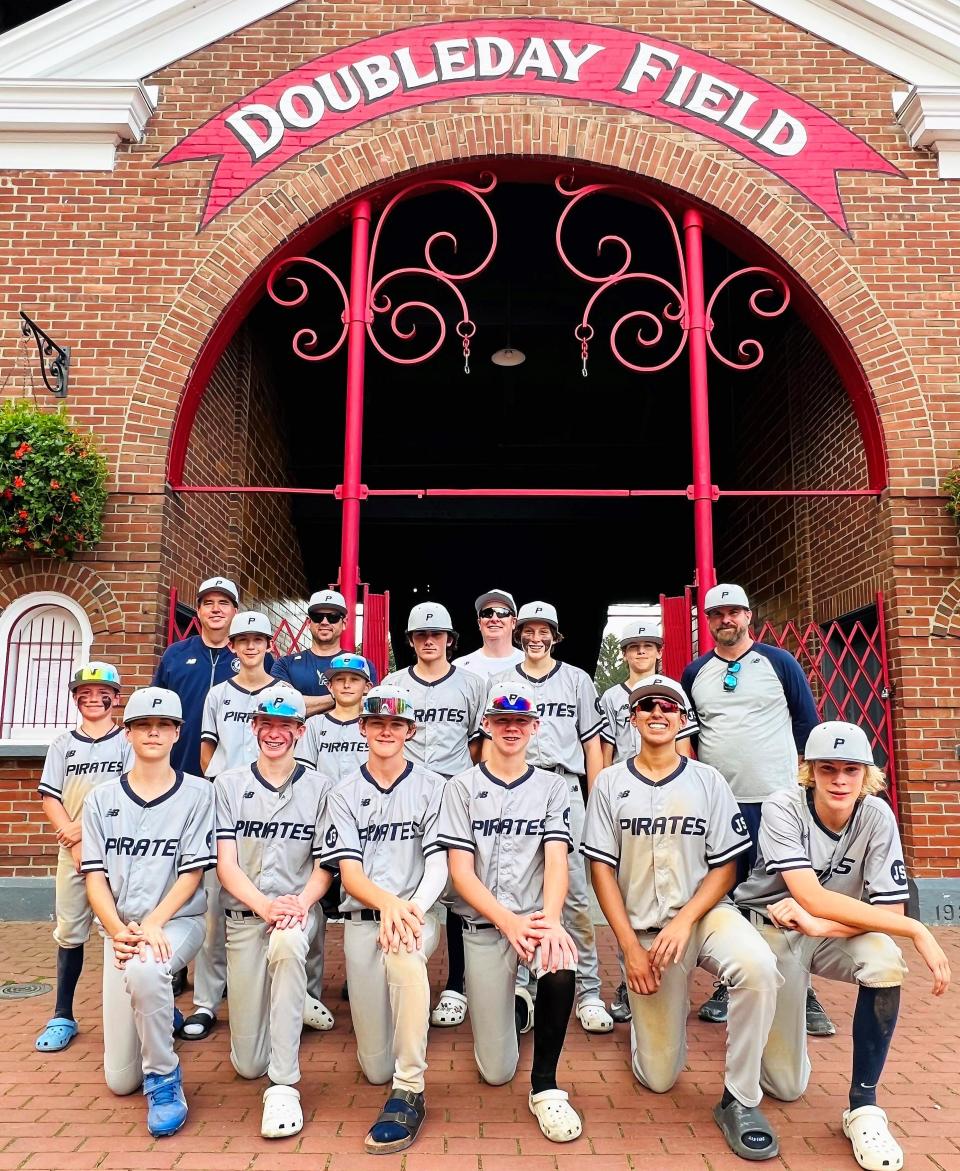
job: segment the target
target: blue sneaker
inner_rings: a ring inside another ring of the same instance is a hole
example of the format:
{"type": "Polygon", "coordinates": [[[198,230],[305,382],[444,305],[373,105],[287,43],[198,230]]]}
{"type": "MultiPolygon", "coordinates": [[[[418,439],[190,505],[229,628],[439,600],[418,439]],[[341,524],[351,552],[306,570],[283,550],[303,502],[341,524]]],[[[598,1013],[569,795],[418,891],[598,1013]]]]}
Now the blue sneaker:
{"type": "Polygon", "coordinates": [[[182,1088],[181,1069],[179,1065],[170,1074],[149,1074],[145,1076],[143,1092],[148,1101],[147,1126],[150,1134],[156,1137],[164,1137],[172,1135],[178,1131],[186,1121],[188,1113],[187,1103],[182,1088]]]}

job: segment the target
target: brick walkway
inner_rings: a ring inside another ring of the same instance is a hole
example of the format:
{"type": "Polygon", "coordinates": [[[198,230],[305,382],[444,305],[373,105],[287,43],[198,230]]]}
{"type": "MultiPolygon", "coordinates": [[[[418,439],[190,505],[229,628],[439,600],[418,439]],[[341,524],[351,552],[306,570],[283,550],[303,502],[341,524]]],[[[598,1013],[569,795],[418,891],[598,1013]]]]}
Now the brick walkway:
{"type": "MultiPolygon", "coordinates": [[[[364,1083],[355,1058],[348,1006],[341,1001],[340,927],[330,928],[327,998],[338,1020],[332,1033],[306,1033],[301,1053],[306,1127],[295,1139],[269,1142],[259,1137],[261,1083],[242,1082],[229,1064],[225,1026],[204,1042],[180,1045],[191,1115],[185,1129],[172,1139],[155,1141],[147,1134],[142,1097],[116,1098],[102,1083],[98,947],[92,944],[77,1003],[82,1033],[64,1054],[43,1056],[34,1051],[33,1040],[53,1009],[53,994],[0,1004],[4,1052],[0,1059],[0,1169],[176,1168],[180,1171],[343,1171],[374,1166],[362,1150],[362,1139],[384,1098],[383,1090],[364,1083]]],[[[429,1115],[416,1145],[403,1155],[379,1159],[381,1171],[573,1171],[725,1171],[746,1166],[728,1151],[709,1113],[719,1095],[723,1032],[692,1018],[689,1031],[689,1066],[672,1093],[658,1097],[640,1088],[629,1073],[629,1026],[618,1026],[613,1036],[588,1037],[573,1021],[562,1060],[561,1079],[585,1117],[584,1137],[567,1147],[543,1140],[526,1106],[531,1040],[521,1046],[521,1071],[512,1087],[482,1086],[473,1065],[469,1027],[432,1033],[427,1087],[429,1115]]],[[[957,1115],[960,1068],[960,1016],[956,992],[934,1002],[915,954],[906,954],[914,973],[905,992],[903,1011],[881,1096],[911,1169],[960,1171],[960,1126],[957,1115]]],[[[812,1171],[857,1168],[838,1126],[849,1075],[849,1034],[853,997],[850,989],[821,982],[818,988],[842,1035],[811,1042],[814,1071],[808,1094],[795,1104],[767,1103],[781,1140],[781,1157],[766,1166],[812,1171]]],[[[53,948],[48,924],[1,924],[0,971],[4,980],[53,980],[53,948]]],[[[610,932],[601,929],[605,989],[613,983],[616,962],[610,932]]],[[[956,973],[960,974],[960,932],[942,933],[956,973]]],[[[692,997],[697,1004],[710,983],[698,973],[692,997]]],[[[435,956],[433,974],[436,988],[441,970],[435,956]]],[[[189,1013],[189,993],[180,1006],[189,1013]]]]}

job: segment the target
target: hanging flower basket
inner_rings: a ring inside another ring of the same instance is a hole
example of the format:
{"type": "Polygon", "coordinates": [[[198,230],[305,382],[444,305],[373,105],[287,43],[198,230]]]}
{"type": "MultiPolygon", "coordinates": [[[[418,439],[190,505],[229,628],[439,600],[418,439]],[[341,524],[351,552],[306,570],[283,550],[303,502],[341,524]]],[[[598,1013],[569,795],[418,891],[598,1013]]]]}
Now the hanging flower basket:
{"type": "Polygon", "coordinates": [[[99,542],[106,499],[107,464],[89,437],[73,430],[62,408],[55,412],[41,411],[28,401],[7,401],[0,408],[0,560],[12,560],[19,556],[46,555],[66,558],[99,542]]]}

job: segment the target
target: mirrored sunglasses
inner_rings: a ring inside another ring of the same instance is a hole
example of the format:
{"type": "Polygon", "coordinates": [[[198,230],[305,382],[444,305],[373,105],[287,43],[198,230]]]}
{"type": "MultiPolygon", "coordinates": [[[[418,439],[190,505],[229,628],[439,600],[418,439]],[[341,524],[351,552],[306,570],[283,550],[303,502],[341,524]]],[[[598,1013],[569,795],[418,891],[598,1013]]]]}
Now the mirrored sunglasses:
{"type": "Polygon", "coordinates": [[[667,697],[655,696],[644,696],[635,703],[632,710],[639,710],[645,713],[650,713],[658,707],[662,714],[668,715],[681,713],[686,709],[677,701],[667,697]]]}
{"type": "Polygon", "coordinates": [[[532,701],[525,696],[515,695],[502,695],[493,698],[489,705],[489,709],[495,709],[497,713],[532,713],[534,709],[532,701]]]}
{"type": "Polygon", "coordinates": [[[738,682],[738,677],[743,663],[739,661],[728,663],[723,680],[723,688],[725,692],[732,692],[736,689],[738,682]]]}
{"type": "Polygon", "coordinates": [[[507,608],[490,606],[482,609],[478,612],[478,618],[489,619],[495,618],[505,619],[513,616],[513,612],[507,608]]]}
{"type": "Polygon", "coordinates": [[[397,717],[412,716],[414,710],[411,702],[402,697],[388,697],[368,696],[363,699],[362,712],[363,716],[378,716],[397,717]]]}

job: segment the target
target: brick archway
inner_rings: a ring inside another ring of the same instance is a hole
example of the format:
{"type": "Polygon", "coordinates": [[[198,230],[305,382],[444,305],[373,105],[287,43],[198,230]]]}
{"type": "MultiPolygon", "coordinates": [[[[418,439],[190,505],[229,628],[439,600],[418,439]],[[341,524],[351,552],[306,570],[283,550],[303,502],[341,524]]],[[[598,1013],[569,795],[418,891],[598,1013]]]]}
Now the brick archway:
{"type": "Polygon", "coordinates": [[[434,107],[434,131],[427,139],[414,125],[388,125],[368,138],[282,180],[270,192],[246,196],[247,214],[227,229],[182,289],[152,345],[129,403],[118,464],[118,487],[162,492],[167,472],[168,438],[179,411],[192,420],[190,396],[200,397],[207,375],[233,329],[259,294],[262,272],[284,246],[331,210],[361,192],[411,170],[470,161],[457,152],[461,142],[477,142],[476,159],[521,155],[610,168],[630,177],[648,177],[682,191],[737,223],[789,267],[828,314],[834,335],[861,370],[888,449],[893,455],[909,444],[911,460],[894,459],[892,488],[901,490],[937,473],[935,449],[927,408],[908,355],[874,295],[844,255],[844,238],[835,228],[812,225],[806,217],[807,207],[800,198],[770,191],[753,178],[672,130],[655,124],[626,126],[616,118],[599,128],[596,119],[547,108],[449,113],[434,107]]]}
{"type": "Polygon", "coordinates": [[[0,609],[31,592],[55,592],[70,598],[81,606],[89,619],[94,637],[101,638],[124,630],[124,616],[116,597],[95,571],[80,563],[33,559],[14,565],[6,565],[0,587],[0,609]]]}

